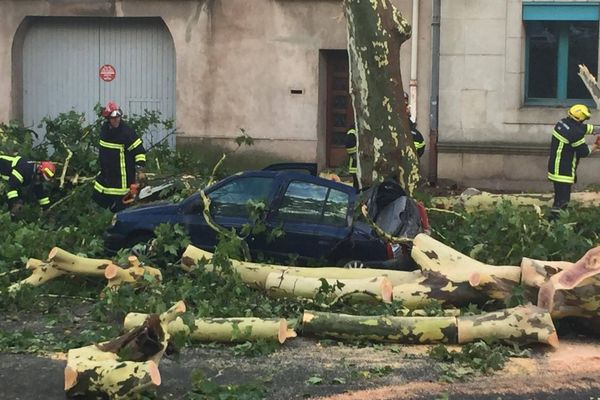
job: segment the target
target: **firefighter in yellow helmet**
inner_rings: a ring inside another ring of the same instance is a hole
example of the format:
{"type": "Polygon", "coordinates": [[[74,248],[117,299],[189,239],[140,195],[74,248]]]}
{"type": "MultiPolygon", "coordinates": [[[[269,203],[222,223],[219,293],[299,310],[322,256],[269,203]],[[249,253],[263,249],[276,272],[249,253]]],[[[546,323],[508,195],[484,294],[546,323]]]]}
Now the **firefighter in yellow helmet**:
{"type": "Polygon", "coordinates": [[[548,164],[548,179],[554,184],[554,200],[551,211],[551,218],[556,219],[561,209],[565,209],[570,201],[571,187],[576,181],[576,172],[580,158],[586,157],[600,148],[600,137],[591,145],[586,145],[585,135],[598,134],[600,130],[592,125],[584,122],[590,118],[591,114],[587,106],[580,104],[576,104],[568,108],[567,117],[560,120],[555,126],[552,135],[550,153],[548,164]]]}

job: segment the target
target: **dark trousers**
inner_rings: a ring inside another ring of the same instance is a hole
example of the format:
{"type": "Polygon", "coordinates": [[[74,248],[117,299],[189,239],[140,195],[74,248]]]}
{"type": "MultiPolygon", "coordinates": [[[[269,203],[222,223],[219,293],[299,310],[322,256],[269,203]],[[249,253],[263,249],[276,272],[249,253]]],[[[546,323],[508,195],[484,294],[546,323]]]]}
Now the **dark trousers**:
{"type": "Polygon", "coordinates": [[[572,183],[553,182],[554,188],[554,199],[551,211],[551,215],[550,218],[553,219],[557,218],[560,211],[566,209],[570,200],[571,191],[572,183]]]}
{"type": "Polygon", "coordinates": [[[123,204],[122,200],[124,196],[118,195],[110,195],[99,192],[97,190],[93,190],[92,199],[102,208],[108,209],[112,212],[117,212],[125,209],[127,205],[123,204]]]}

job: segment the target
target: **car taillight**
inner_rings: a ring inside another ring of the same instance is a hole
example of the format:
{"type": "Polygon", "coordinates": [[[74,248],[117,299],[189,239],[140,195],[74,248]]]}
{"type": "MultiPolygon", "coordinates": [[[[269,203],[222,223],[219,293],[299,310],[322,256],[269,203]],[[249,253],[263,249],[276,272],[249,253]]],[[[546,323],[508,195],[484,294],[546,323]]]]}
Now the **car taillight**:
{"type": "Polygon", "coordinates": [[[394,253],[392,245],[390,243],[386,242],[386,247],[387,259],[393,259],[394,257],[394,253]]]}

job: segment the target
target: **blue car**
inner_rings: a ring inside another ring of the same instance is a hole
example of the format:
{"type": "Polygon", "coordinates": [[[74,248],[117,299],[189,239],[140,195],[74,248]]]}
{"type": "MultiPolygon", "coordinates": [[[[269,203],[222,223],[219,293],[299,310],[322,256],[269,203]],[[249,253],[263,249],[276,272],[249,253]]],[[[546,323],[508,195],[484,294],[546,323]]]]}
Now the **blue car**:
{"type": "MultiPolygon", "coordinates": [[[[205,192],[211,200],[211,214],[215,222],[228,229],[241,227],[249,222],[248,202],[265,202],[264,222],[268,228],[281,228],[285,234],[272,241],[267,241],[265,235],[252,235],[246,239],[253,258],[259,255],[268,260],[285,264],[294,258],[299,265],[321,264],[342,266],[358,260],[365,266],[397,269],[402,258],[400,247],[386,242],[375,234],[368,224],[356,220],[354,212],[357,195],[353,187],[316,176],[316,164],[293,163],[289,164],[277,164],[262,170],[242,172],[226,178],[207,188],[205,192]]],[[[217,243],[216,233],[206,222],[202,214],[203,202],[197,193],[178,203],[159,203],[137,206],[117,213],[105,235],[105,247],[112,252],[150,239],[155,228],[162,223],[180,224],[187,230],[193,245],[211,252],[217,243]]]]}

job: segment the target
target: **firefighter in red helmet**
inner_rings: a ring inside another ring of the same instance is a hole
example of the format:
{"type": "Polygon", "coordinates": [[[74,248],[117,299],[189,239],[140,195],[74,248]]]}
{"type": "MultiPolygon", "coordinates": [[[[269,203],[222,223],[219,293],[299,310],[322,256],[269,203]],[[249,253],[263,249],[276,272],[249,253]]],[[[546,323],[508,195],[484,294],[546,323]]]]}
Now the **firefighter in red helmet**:
{"type": "Polygon", "coordinates": [[[43,187],[43,182],[51,180],[54,176],[56,172],[56,165],[50,161],[29,161],[25,158],[21,156],[15,156],[0,154],[0,175],[7,183],[7,188],[6,197],[12,218],[17,217],[23,204],[23,191],[25,188],[32,187],[39,205],[44,208],[50,205],[50,200],[43,187]]]}
{"type": "Polygon", "coordinates": [[[128,124],[122,120],[123,113],[117,104],[111,101],[107,103],[102,112],[102,116],[107,119],[100,129],[99,156],[100,172],[94,184],[93,198],[97,204],[114,212],[118,211],[126,207],[122,200],[129,191],[130,186],[135,183],[143,183],[146,179],[144,171],[146,156],[142,141],[128,124]]]}

